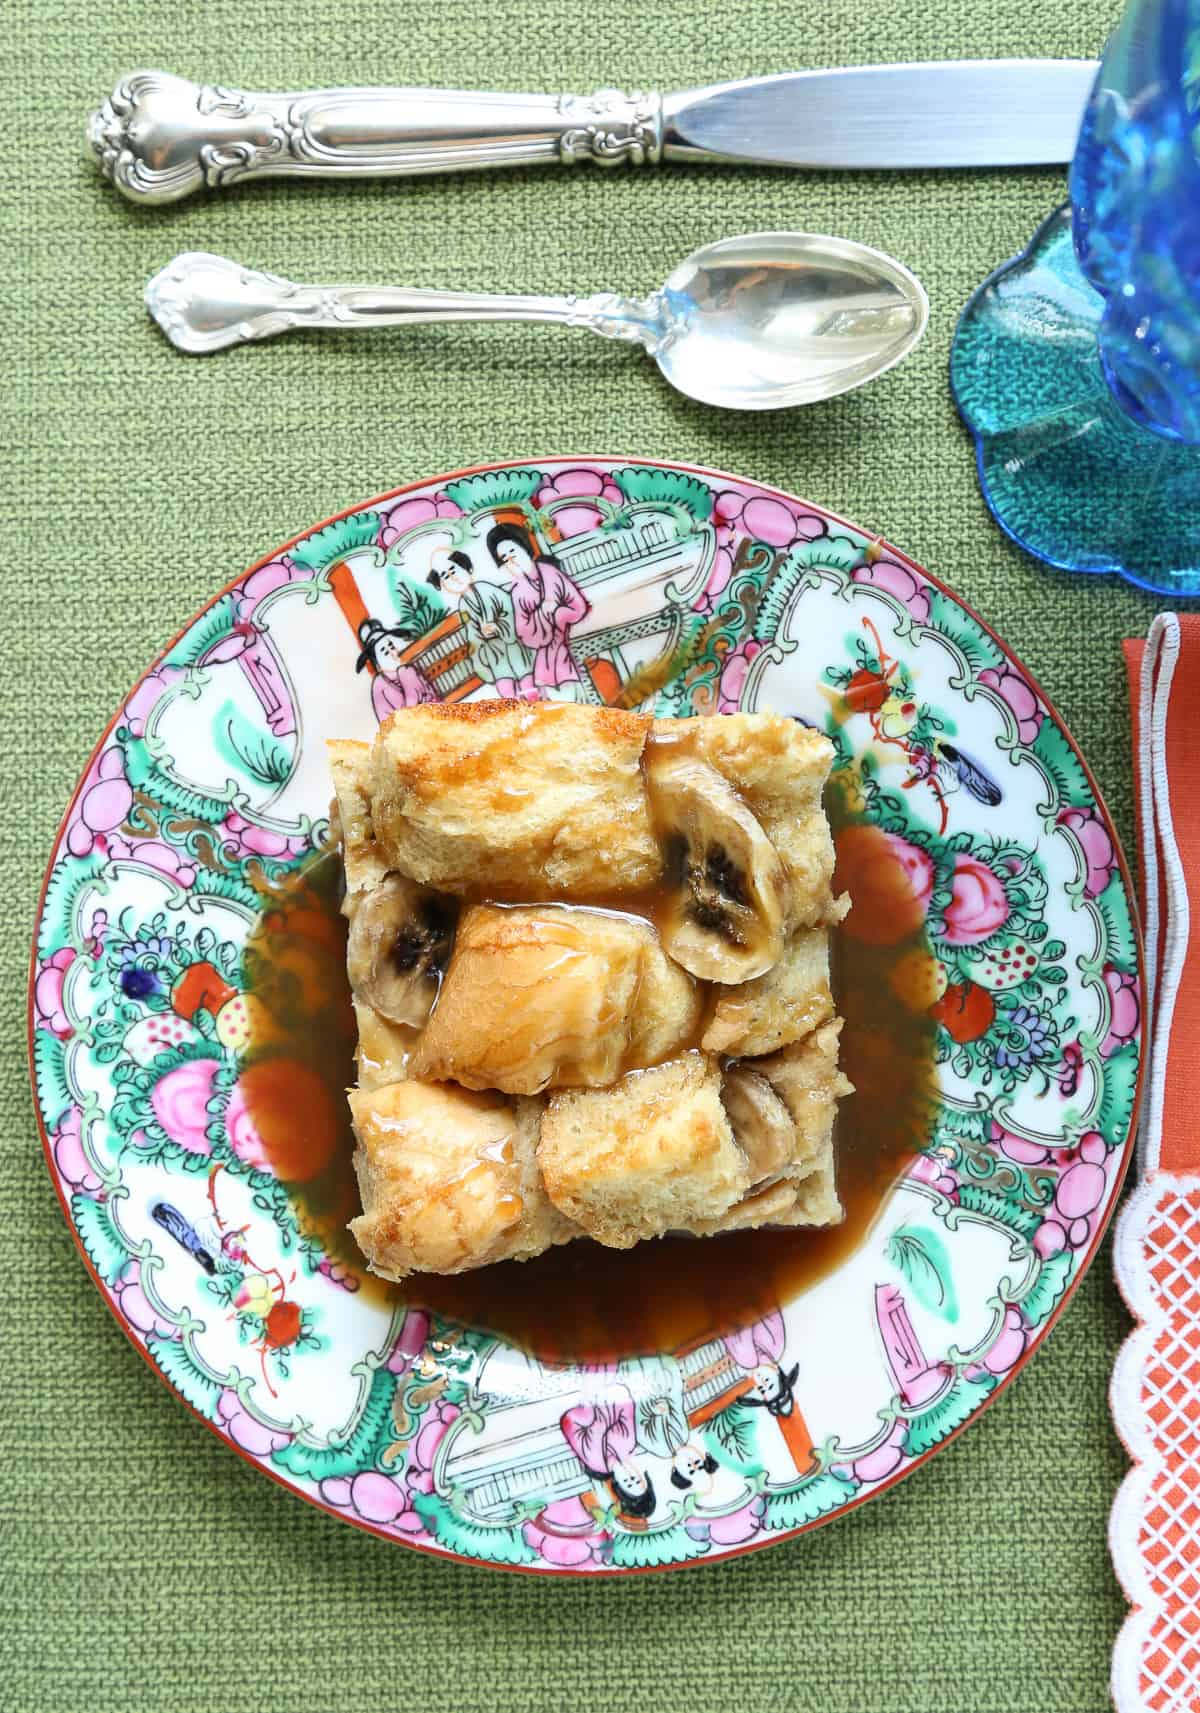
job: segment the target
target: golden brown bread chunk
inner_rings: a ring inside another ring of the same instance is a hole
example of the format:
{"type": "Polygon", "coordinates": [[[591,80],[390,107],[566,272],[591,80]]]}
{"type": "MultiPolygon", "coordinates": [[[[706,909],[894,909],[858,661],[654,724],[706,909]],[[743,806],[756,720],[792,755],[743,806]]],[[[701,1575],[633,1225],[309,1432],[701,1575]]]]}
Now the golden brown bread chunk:
{"type": "Polygon", "coordinates": [[[622,1248],[723,1212],[744,1195],[751,1184],[748,1161],[736,1143],[721,1098],[721,1072],[715,1061],[691,1051],[658,1067],[630,1073],[609,1089],[559,1092],[550,1097],[542,1122],[538,1161],[548,1195],[564,1215],[605,1246],[622,1248]]]}
{"type": "Polygon", "coordinates": [[[788,938],[781,958],[768,972],[748,982],[715,990],[716,1000],[700,1043],[707,1051],[744,1057],[771,1053],[803,1037],[833,1016],[834,1006],[830,986],[828,930],[823,928],[796,929],[788,938]]]}
{"type": "Polygon", "coordinates": [[[400,1279],[412,1272],[454,1273],[510,1258],[527,1259],[576,1234],[544,1195],[535,1159],[539,1106],[533,1101],[512,1101],[498,1094],[469,1092],[452,1086],[404,1081],[374,1091],[356,1090],[348,1094],[358,1145],[354,1161],[364,1211],[349,1226],[372,1270],[384,1278],[400,1279]]]}
{"type": "Polygon", "coordinates": [[[475,905],[464,910],[437,1004],[414,1049],[409,1070],[412,1076],[531,1095],[550,1087],[606,1086],[625,1070],[668,1055],[695,1033],[702,998],[694,981],[667,959],[651,924],[603,910],[545,905],[514,908],[475,905]]]}
{"type": "Polygon", "coordinates": [[[698,756],[720,771],[739,791],[750,808],[766,824],[766,817],[818,806],[835,753],[828,737],[786,715],[764,712],[654,720],[653,736],[690,745],[698,756]]]}
{"type": "Polygon", "coordinates": [[[389,865],[414,879],[454,892],[494,889],[503,896],[575,900],[648,887],[661,873],[661,855],[650,822],[640,765],[650,718],[614,709],[490,700],[476,703],[428,704],[396,712],[381,726],[372,754],[370,775],[371,829],[389,865]]]}

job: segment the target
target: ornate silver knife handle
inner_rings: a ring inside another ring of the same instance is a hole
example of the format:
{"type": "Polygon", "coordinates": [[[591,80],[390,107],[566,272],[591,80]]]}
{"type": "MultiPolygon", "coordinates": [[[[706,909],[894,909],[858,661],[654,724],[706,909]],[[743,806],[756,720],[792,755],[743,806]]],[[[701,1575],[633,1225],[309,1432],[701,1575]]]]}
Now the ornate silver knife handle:
{"type": "Polygon", "coordinates": [[[102,170],[129,199],[164,204],[199,190],[257,178],[288,176],[413,175],[495,166],[590,160],[602,166],[656,164],[663,156],[663,103],[660,94],[603,89],[591,95],[503,94],[408,88],[346,88],[294,93],[259,93],[196,83],[158,71],[137,71],[124,78],[88,123],[88,140],[102,170]]]}

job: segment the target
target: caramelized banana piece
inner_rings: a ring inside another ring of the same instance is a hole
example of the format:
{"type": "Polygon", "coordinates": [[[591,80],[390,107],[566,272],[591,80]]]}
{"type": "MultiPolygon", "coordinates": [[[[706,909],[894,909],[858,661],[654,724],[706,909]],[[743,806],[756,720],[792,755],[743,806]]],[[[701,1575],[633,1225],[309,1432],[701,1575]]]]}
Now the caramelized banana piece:
{"type": "Polygon", "coordinates": [[[757,821],[782,862],[788,878],[787,925],[800,926],[840,919],[831,899],[834,853],[828,822],[822,806],[822,793],[834,759],[833,745],[825,735],[786,715],[755,712],[655,722],[650,745],[664,739],[706,763],[726,778],[757,821]]]}
{"type": "Polygon", "coordinates": [[[693,975],[723,984],[742,983],[769,970],[782,952],[782,930],[787,901],[787,877],[769,838],[726,780],[716,770],[671,743],[655,739],[647,746],[644,765],[649,798],[664,851],[668,905],[661,918],[663,941],[671,956],[693,975]]]}
{"type": "Polygon", "coordinates": [[[767,1080],[753,1069],[752,1064],[735,1064],[726,1069],[722,1079],[721,1098],[736,1140],[747,1159],[752,1186],[763,1188],[777,1179],[793,1162],[796,1134],[795,1125],[786,1106],[767,1080]]]}
{"type": "Polygon", "coordinates": [[[801,1038],[833,1016],[834,1008],[830,984],[828,929],[821,927],[794,930],[787,938],[779,961],[763,975],[740,985],[717,989],[715,1003],[700,1044],[707,1050],[741,1057],[769,1054],[801,1038]]]}
{"type": "Polygon", "coordinates": [[[453,944],[457,902],[392,873],[355,901],[348,938],[347,969],[353,992],[391,1022],[416,1027],[424,1023],[434,1005],[453,944]]]}

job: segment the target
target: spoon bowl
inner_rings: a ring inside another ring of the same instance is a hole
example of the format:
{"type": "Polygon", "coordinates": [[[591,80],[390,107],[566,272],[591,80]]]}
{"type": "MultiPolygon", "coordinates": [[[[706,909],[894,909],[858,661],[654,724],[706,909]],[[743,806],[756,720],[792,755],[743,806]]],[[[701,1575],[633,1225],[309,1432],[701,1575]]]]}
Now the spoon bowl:
{"type": "Polygon", "coordinates": [[[145,288],[146,307],[173,344],[189,354],[204,354],[300,328],[353,328],[471,320],[552,321],[644,346],[669,382],[688,397],[723,409],[761,410],[813,403],[861,386],[901,360],[921,338],[929,317],[926,294],[914,275],[888,256],[850,240],[785,232],[746,235],[702,247],[677,267],[663,287],[643,300],[604,293],[585,298],[463,293],[393,287],[300,285],[209,253],[189,252],[175,257],[145,288]]]}
{"type": "Polygon", "coordinates": [[[663,374],[680,391],[704,403],[741,410],[773,409],[816,402],[859,387],[902,360],[921,339],[928,321],[928,298],[914,274],[885,254],[854,242],[816,235],[785,232],[732,237],[699,249],[675,269],[662,290],[668,318],[679,330],[663,339],[654,354],[663,374]]]}

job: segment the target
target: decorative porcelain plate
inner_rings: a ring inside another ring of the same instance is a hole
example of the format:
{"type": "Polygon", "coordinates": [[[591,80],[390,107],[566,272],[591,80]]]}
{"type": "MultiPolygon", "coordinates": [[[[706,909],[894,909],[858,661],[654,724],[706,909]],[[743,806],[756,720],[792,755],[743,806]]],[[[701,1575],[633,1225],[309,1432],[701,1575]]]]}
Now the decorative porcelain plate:
{"type": "Polygon", "coordinates": [[[970,1422],[1042,1339],[1097,1249],[1125,1167],[1140,1077],[1139,949],[1126,873],[1087,768],[1036,685],[973,613],[901,553],[812,505],[737,478],[657,462],[584,459],[469,471],[396,491],[300,537],[229,584],[139,681],[88,762],[54,847],[39,914],[31,984],[31,1046],[45,1147],[63,1207],[98,1287],[132,1341],[192,1410],[252,1463],[317,1505],[392,1540],[483,1565],[600,1575],[714,1560],[797,1533],[886,1489],[970,1422]],[[614,703],[648,670],[659,680],[653,706],[666,715],[772,708],[827,730],[838,751],[829,800],[850,911],[836,973],[845,1067],[860,1091],[843,1104],[838,1155],[847,1222],[834,1230],[666,1240],[623,1254],[576,1242],[532,1262],[399,1289],[365,1275],[344,1225],[356,1208],[343,1096],[352,1053],[323,740],[368,737],[379,718],[413,700],[518,694],[614,703]],[[486,541],[497,520],[520,525],[530,544],[519,565],[493,563],[486,541]]]}

